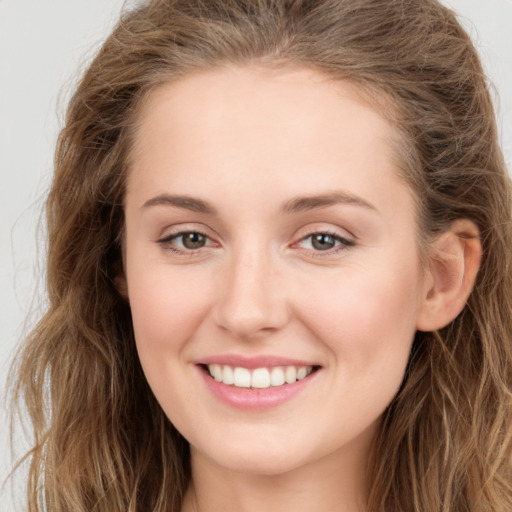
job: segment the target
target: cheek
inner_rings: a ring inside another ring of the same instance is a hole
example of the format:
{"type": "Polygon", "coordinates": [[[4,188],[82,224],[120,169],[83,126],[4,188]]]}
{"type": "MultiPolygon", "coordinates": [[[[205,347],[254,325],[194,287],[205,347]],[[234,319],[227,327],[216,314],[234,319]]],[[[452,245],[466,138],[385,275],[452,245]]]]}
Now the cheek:
{"type": "MultiPolygon", "coordinates": [[[[413,270],[393,274],[378,272],[356,272],[353,277],[345,275],[336,286],[336,280],[331,281],[330,293],[318,291],[310,295],[309,304],[303,304],[303,321],[328,350],[330,354],[328,387],[333,393],[327,393],[324,406],[337,426],[337,437],[353,436],[375,424],[398,391],[403,379],[415,331],[415,322],[417,307],[417,276],[413,270]]],[[[324,433],[326,440],[331,433],[327,424],[324,433]]]]}
{"type": "Polygon", "coordinates": [[[301,309],[304,313],[304,321],[315,334],[330,350],[333,360],[355,378],[378,379],[390,378],[395,381],[401,381],[416,328],[416,318],[418,310],[419,281],[417,268],[413,265],[399,267],[395,264],[373,268],[372,271],[357,269],[350,273],[345,271],[338,279],[331,279],[328,287],[319,288],[318,284],[310,283],[311,293],[307,302],[302,305],[301,309]]]}
{"type": "Polygon", "coordinates": [[[170,272],[168,266],[164,265],[135,265],[127,268],[129,298],[136,341],[141,361],[152,358],[158,360],[166,353],[179,353],[194,334],[204,317],[207,307],[209,294],[204,285],[198,277],[184,272],[170,272]]]}
{"type": "Polygon", "coordinates": [[[189,399],[187,393],[183,393],[183,382],[188,382],[193,378],[188,349],[203,319],[206,311],[207,291],[198,287],[201,283],[195,283],[194,279],[175,272],[170,272],[167,266],[152,269],[147,266],[137,267],[129,276],[129,295],[135,338],[139,359],[148,383],[157,399],[175,426],[181,431],[189,431],[188,418],[195,418],[194,401],[189,399]]]}

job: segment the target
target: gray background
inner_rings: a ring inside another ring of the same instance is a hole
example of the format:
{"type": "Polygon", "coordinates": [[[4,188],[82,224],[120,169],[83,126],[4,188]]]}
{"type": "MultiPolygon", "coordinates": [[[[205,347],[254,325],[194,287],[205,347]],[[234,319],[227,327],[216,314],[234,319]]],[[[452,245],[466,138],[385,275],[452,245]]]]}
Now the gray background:
{"type": "MultiPolygon", "coordinates": [[[[44,303],[43,277],[44,273],[44,228],[40,222],[42,205],[52,172],[52,159],[56,136],[64,114],[66,102],[79,74],[116,20],[124,0],[0,0],[0,391],[4,392],[8,366],[17,344],[37,317],[44,303]]],[[[497,89],[496,104],[503,148],[510,170],[512,166],[512,9],[512,0],[444,0],[460,14],[462,22],[471,33],[483,58],[486,69],[497,89]]],[[[6,478],[11,462],[8,438],[7,407],[3,401],[0,411],[0,483],[6,478]]],[[[18,494],[15,481],[5,485],[0,492],[0,511],[15,511],[13,494],[18,494]]],[[[17,439],[18,451],[23,448],[23,440],[17,439]]],[[[23,471],[17,480],[23,481],[23,471]]]]}

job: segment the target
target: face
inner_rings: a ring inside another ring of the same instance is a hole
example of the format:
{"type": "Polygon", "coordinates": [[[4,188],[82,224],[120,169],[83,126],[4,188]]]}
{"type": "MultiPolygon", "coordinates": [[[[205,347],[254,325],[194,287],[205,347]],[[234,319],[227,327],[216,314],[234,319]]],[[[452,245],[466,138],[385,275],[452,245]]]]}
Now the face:
{"type": "Polygon", "coordinates": [[[125,278],[139,356],[150,387],[170,420],[191,444],[193,455],[232,470],[274,475],[326,459],[337,459],[366,450],[376,431],[380,416],[398,390],[404,374],[424,293],[413,198],[405,183],[399,179],[391,141],[395,134],[386,120],[359,98],[350,84],[330,81],[310,70],[273,71],[255,68],[224,68],[188,76],[154,91],[143,109],[136,135],[126,194],[125,278]]]}

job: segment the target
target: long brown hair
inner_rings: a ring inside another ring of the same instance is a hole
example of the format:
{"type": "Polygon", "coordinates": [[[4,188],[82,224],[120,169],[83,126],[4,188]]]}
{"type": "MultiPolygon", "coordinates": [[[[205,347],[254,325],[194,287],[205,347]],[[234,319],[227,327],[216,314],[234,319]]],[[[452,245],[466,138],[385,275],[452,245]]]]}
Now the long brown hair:
{"type": "Polygon", "coordinates": [[[401,390],[386,411],[369,469],[370,493],[368,507],[371,512],[471,512],[512,510],[512,287],[511,188],[497,140],[495,120],[485,76],[473,46],[452,12],[434,0],[154,0],[124,15],[91,64],[70,103],[55,157],[55,178],[46,204],[49,243],[47,283],[49,307],[20,352],[16,394],[29,410],[35,443],[29,453],[28,510],[53,512],[178,511],[190,477],[188,444],[169,422],[147,386],[136,352],[129,308],[116,289],[114,280],[120,269],[125,177],[134,127],[141,102],[158,85],[190,72],[228,63],[237,65],[308,66],[332,78],[355,82],[383,109],[402,135],[398,151],[402,173],[417,198],[419,230],[426,240],[460,218],[469,218],[479,227],[484,256],[476,285],[463,312],[443,331],[417,334],[401,390]]]}

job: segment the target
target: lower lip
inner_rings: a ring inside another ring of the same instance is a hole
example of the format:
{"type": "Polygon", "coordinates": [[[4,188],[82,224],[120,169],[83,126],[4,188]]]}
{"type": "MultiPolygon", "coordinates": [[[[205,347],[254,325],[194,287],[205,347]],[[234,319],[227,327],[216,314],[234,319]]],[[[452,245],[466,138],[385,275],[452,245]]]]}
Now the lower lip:
{"type": "Polygon", "coordinates": [[[312,373],[303,379],[291,384],[285,384],[278,386],[260,389],[250,388],[242,388],[224,384],[215,380],[205,371],[201,368],[199,368],[201,374],[209,390],[219,399],[226,404],[232,407],[244,410],[252,410],[256,411],[269,409],[280,405],[291,399],[307,387],[314,378],[318,371],[312,373]]]}

